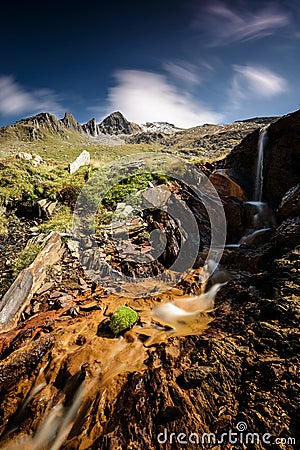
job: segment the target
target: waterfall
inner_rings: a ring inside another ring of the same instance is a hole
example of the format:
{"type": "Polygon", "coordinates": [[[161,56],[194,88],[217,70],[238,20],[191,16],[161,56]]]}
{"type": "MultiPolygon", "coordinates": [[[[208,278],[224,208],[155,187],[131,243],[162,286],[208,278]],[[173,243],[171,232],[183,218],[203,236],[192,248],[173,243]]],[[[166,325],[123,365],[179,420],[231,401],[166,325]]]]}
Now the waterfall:
{"type": "Polygon", "coordinates": [[[259,138],[258,143],[258,149],[257,166],[256,170],[255,191],[254,200],[257,201],[261,202],[262,200],[263,182],[263,173],[264,155],[264,151],[265,145],[267,141],[267,128],[260,130],[259,138]]]}
{"type": "Polygon", "coordinates": [[[262,201],[263,191],[263,182],[264,160],[264,153],[268,137],[268,127],[265,127],[260,130],[257,148],[256,176],[255,180],[254,199],[243,204],[247,205],[251,205],[255,208],[252,217],[252,222],[243,237],[236,243],[227,244],[225,248],[239,248],[241,244],[253,245],[253,242],[259,241],[259,237],[264,235],[277,225],[271,210],[268,206],[268,204],[262,201]]]}

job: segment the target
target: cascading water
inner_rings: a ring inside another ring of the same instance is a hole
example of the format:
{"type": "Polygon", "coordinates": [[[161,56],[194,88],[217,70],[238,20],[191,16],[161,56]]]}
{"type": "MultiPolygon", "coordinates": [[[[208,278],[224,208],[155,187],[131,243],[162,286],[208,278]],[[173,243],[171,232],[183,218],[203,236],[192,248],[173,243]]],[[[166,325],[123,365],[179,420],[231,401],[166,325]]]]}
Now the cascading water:
{"type": "Polygon", "coordinates": [[[256,170],[255,191],[254,200],[260,202],[262,202],[263,185],[263,180],[264,158],[264,151],[267,140],[267,128],[260,130],[259,138],[258,143],[258,150],[257,165],[256,170]]]}
{"type": "Polygon", "coordinates": [[[253,215],[252,223],[249,229],[247,229],[246,233],[237,244],[232,244],[226,245],[226,248],[238,248],[242,244],[252,244],[252,241],[259,236],[272,229],[275,225],[275,221],[272,212],[268,206],[268,204],[262,201],[263,193],[264,154],[268,136],[268,126],[260,130],[257,148],[257,152],[256,173],[254,191],[254,200],[245,202],[245,205],[252,205],[255,209],[253,215]]]}

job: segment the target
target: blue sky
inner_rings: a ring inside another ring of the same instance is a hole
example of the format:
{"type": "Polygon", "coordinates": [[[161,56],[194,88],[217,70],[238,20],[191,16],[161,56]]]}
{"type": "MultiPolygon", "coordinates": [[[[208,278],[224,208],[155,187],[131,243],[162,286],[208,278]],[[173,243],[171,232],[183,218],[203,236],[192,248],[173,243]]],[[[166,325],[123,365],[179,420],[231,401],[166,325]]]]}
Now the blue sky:
{"type": "Polygon", "coordinates": [[[300,0],[276,1],[231,1],[153,0],[148,3],[128,1],[98,2],[90,1],[79,5],[63,2],[32,2],[17,6],[12,2],[1,7],[0,114],[0,125],[10,124],[21,118],[47,110],[60,117],[67,111],[72,112],[81,124],[94,117],[99,121],[111,112],[119,110],[130,120],[140,123],[148,121],[167,121],[179,126],[186,127],[209,123],[226,123],[255,116],[280,115],[299,109],[300,50],[300,0]]]}

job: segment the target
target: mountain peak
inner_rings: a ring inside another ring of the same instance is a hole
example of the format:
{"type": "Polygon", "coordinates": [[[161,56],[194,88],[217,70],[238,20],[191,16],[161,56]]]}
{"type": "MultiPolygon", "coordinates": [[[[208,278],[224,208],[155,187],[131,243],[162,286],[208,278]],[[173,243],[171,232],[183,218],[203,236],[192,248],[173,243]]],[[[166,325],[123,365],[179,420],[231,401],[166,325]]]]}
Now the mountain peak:
{"type": "Polygon", "coordinates": [[[68,112],[66,112],[62,120],[61,118],[60,121],[64,126],[65,128],[77,131],[77,132],[82,133],[82,127],[72,114],[68,112]]]}
{"type": "Polygon", "coordinates": [[[102,133],[107,134],[132,134],[133,132],[133,128],[131,124],[123,115],[120,111],[117,111],[112,113],[103,120],[99,125],[99,129],[102,133]]]}

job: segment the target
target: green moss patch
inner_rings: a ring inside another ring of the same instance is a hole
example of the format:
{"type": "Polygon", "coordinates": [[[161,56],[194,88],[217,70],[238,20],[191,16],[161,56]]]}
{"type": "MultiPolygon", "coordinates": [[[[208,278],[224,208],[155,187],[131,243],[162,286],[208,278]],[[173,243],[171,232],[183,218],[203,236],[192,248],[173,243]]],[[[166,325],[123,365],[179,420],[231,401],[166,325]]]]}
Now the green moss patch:
{"type": "Polygon", "coordinates": [[[116,335],[117,335],[131,328],[135,323],[138,317],[138,315],[132,308],[125,306],[123,306],[119,308],[112,314],[109,326],[112,332],[116,335]]]}

